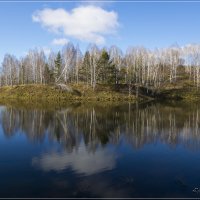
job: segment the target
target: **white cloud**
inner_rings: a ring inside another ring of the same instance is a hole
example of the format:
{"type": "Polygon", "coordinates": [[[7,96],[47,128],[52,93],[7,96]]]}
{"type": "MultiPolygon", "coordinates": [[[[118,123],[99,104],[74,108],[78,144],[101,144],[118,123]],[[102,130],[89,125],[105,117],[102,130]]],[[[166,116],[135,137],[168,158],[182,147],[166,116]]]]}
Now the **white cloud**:
{"type": "Polygon", "coordinates": [[[86,6],[80,6],[69,11],[62,9],[51,9],[47,8],[35,12],[32,17],[33,21],[39,23],[50,31],[57,33],[61,33],[66,36],[70,36],[74,38],[82,41],[93,42],[97,44],[101,44],[105,43],[105,36],[114,34],[119,26],[117,13],[113,11],[107,11],[103,8],[92,5],[88,5],[86,6]]]}
{"type": "Polygon", "coordinates": [[[54,39],[52,42],[53,45],[58,45],[62,46],[68,43],[70,41],[65,38],[60,38],[58,39],[54,39]]]}
{"type": "Polygon", "coordinates": [[[38,167],[45,171],[51,171],[49,170],[59,171],[63,170],[69,167],[71,167],[71,168],[79,173],[83,173],[87,175],[89,175],[101,172],[105,170],[110,170],[114,168],[116,163],[114,153],[108,151],[108,150],[104,149],[100,149],[95,152],[95,153],[91,152],[91,153],[87,152],[86,148],[82,146],[78,151],[74,151],[69,154],[64,152],[61,153],[53,152],[50,154],[45,154],[38,158],[37,157],[33,158],[32,163],[33,165],[38,167]]]}

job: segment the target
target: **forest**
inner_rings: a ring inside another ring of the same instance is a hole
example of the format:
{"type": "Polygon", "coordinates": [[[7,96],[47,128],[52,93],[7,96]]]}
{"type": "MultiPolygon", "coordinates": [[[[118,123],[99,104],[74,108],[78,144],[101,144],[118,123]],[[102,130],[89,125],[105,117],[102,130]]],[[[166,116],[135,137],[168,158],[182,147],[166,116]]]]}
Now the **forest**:
{"type": "Polygon", "coordinates": [[[45,55],[44,50],[35,48],[28,51],[26,55],[18,59],[13,55],[9,54],[5,54],[1,67],[0,84],[2,86],[9,86],[25,84],[73,84],[83,84],[94,89],[95,89],[97,84],[117,85],[124,84],[128,86],[129,94],[131,91],[131,86],[140,86],[153,89],[161,88],[166,84],[173,84],[180,80],[188,81],[198,90],[200,83],[200,44],[192,44],[181,47],[177,45],[174,45],[167,48],[157,49],[151,50],[141,46],[128,48],[124,54],[121,49],[114,45],[108,48],[100,48],[94,44],[90,44],[87,50],[83,54],[78,45],[76,46],[70,42],[63,47],[61,51],[57,52],[51,51],[49,55],[45,55]]]}

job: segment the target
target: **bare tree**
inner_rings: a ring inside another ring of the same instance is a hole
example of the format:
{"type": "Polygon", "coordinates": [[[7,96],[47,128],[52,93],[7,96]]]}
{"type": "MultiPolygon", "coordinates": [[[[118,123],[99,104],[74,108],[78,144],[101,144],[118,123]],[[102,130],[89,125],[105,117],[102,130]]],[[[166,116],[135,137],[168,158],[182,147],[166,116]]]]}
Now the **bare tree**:
{"type": "Polygon", "coordinates": [[[69,43],[65,46],[64,47],[62,51],[62,55],[64,64],[60,77],[57,80],[57,82],[60,81],[61,78],[63,78],[65,83],[69,82],[70,74],[75,66],[76,60],[76,50],[73,44],[71,43],[69,43]]]}
{"type": "Polygon", "coordinates": [[[93,91],[95,89],[96,85],[97,75],[96,70],[97,72],[97,66],[100,55],[100,52],[97,46],[95,45],[91,45],[90,48],[90,68],[91,66],[90,72],[91,76],[90,80],[91,82],[91,86],[93,87],[93,91]]]}
{"type": "Polygon", "coordinates": [[[112,61],[112,62],[115,66],[117,70],[116,77],[116,84],[120,83],[119,82],[121,69],[122,67],[123,58],[123,54],[121,50],[116,46],[112,45],[114,46],[111,46],[110,51],[109,49],[110,58],[112,61]]]}

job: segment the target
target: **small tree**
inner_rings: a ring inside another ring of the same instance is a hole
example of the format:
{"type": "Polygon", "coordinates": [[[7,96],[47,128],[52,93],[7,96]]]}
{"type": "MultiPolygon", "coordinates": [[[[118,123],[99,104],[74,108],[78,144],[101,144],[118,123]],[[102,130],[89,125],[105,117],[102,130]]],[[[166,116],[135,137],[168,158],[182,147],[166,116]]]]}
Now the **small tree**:
{"type": "Polygon", "coordinates": [[[61,73],[62,61],[60,51],[59,51],[54,62],[55,62],[55,66],[54,73],[55,80],[57,83],[59,76],[60,78],[61,73]]]}
{"type": "Polygon", "coordinates": [[[47,84],[51,83],[55,81],[53,72],[49,67],[47,63],[46,62],[44,72],[44,76],[45,84],[47,84]]]}
{"type": "Polygon", "coordinates": [[[79,71],[80,80],[86,83],[87,85],[88,86],[90,82],[91,75],[90,72],[91,74],[90,67],[91,69],[90,62],[90,55],[89,51],[85,51],[87,52],[85,53],[81,67],[79,71]]]}
{"type": "Polygon", "coordinates": [[[114,64],[113,65],[111,60],[110,62],[110,57],[107,51],[105,50],[103,50],[99,59],[98,64],[98,68],[99,74],[98,72],[99,81],[103,82],[104,83],[113,83],[115,82],[116,74],[116,68],[114,64]]]}

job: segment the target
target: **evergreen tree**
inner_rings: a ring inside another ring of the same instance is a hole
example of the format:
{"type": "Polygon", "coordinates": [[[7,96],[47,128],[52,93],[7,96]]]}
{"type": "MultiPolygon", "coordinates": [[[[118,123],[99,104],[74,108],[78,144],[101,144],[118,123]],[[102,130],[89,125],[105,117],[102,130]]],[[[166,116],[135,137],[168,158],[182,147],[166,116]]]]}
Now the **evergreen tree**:
{"type": "Polygon", "coordinates": [[[79,72],[79,74],[80,80],[87,83],[87,86],[90,82],[90,74],[91,72],[90,67],[91,69],[90,62],[90,55],[89,51],[86,51],[85,55],[84,56],[82,66],[79,72]]]}
{"type": "Polygon", "coordinates": [[[57,80],[60,76],[61,74],[62,60],[61,56],[60,51],[59,51],[54,62],[55,62],[55,66],[54,73],[55,81],[57,81],[57,80]]]}
{"type": "Polygon", "coordinates": [[[115,66],[110,59],[110,57],[107,51],[105,50],[103,50],[99,59],[98,66],[98,81],[104,83],[115,83],[116,75],[116,68],[115,66]]]}
{"type": "Polygon", "coordinates": [[[45,82],[43,83],[47,84],[51,83],[55,81],[53,71],[49,68],[48,64],[45,64],[44,74],[44,78],[45,82]]]}

